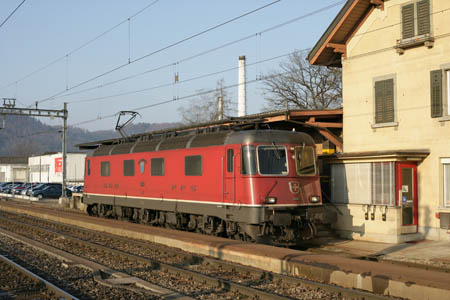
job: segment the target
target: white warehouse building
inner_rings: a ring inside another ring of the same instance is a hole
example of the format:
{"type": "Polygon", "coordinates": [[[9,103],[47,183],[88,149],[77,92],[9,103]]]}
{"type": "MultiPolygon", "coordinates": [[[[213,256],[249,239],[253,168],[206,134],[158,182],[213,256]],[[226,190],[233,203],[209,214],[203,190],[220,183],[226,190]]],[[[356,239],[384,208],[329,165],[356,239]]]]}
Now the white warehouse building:
{"type": "Polygon", "coordinates": [[[27,179],[27,165],[28,157],[0,157],[0,182],[25,182],[27,179]]]}
{"type": "MultiPolygon", "coordinates": [[[[46,153],[42,155],[34,156],[29,157],[28,161],[29,173],[29,182],[43,182],[58,183],[62,182],[62,152],[58,152],[56,153],[46,153]]],[[[83,184],[84,180],[85,162],[86,153],[67,153],[66,170],[67,170],[66,181],[69,184],[83,184]]]]}

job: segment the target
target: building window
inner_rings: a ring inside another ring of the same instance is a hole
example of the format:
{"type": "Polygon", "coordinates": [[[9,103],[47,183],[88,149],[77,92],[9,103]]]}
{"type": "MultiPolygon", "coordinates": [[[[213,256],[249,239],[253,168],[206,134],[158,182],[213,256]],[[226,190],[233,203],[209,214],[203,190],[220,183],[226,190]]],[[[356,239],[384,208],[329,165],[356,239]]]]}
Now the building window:
{"type": "Polygon", "coordinates": [[[375,81],[375,124],[390,123],[395,122],[394,99],[394,79],[390,77],[390,79],[375,81]]]}
{"type": "Polygon", "coordinates": [[[152,158],[151,161],[151,176],[164,176],[165,172],[165,169],[164,158],[152,158]]]}
{"type": "Polygon", "coordinates": [[[450,116],[450,69],[443,70],[439,69],[440,70],[434,70],[430,72],[430,89],[431,111],[431,117],[433,118],[445,116],[450,116]]]}
{"type": "Polygon", "coordinates": [[[194,156],[186,156],[185,159],[185,176],[201,176],[202,174],[202,158],[199,154],[194,156]]]}
{"type": "Polygon", "coordinates": [[[418,36],[422,36],[430,33],[430,5],[429,0],[421,0],[402,6],[402,39],[410,39],[418,36]]]}
{"type": "Polygon", "coordinates": [[[100,171],[101,176],[106,177],[106,176],[110,176],[110,162],[108,161],[102,161],[101,164],[101,173],[100,171]]]}
{"type": "Polygon", "coordinates": [[[354,164],[333,164],[331,167],[331,180],[332,202],[345,204],[349,203],[354,204],[371,204],[371,163],[356,163],[354,164]]]}
{"type": "Polygon", "coordinates": [[[134,160],[124,160],[123,163],[123,176],[134,176],[135,170],[135,164],[134,160]]]}
{"type": "Polygon", "coordinates": [[[450,158],[445,158],[440,160],[443,166],[443,181],[444,199],[444,207],[449,208],[450,208],[450,158]]]}
{"type": "Polygon", "coordinates": [[[372,163],[372,204],[381,205],[395,205],[395,168],[394,163],[390,162],[381,162],[379,163],[372,163]]]}
{"type": "Polygon", "coordinates": [[[450,116],[450,69],[445,71],[446,77],[446,91],[447,95],[446,104],[446,111],[448,116],[450,116]]]}
{"type": "Polygon", "coordinates": [[[395,206],[395,164],[392,162],[375,162],[372,163],[332,164],[331,175],[332,202],[337,203],[362,204],[382,205],[395,206]]]}

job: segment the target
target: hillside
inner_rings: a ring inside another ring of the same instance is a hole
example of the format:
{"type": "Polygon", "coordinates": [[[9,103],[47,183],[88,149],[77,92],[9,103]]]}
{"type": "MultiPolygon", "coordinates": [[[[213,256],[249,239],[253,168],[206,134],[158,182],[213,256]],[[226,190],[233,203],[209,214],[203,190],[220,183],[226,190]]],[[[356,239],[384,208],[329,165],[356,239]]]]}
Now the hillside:
{"type": "MultiPolygon", "coordinates": [[[[61,134],[56,126],[50,126],[41,122],[37,119],[30,117],[6,116],[6,127],[0,130],[0,156],[26,156],[48,152],[54,152],[61,151],[61,134]]],[[[115,130],[108,130],[90,131],[76,127],[74,128],[69,128],[67,132],[67,144],[69,152],[78,151],[74,145],[81,143],[118,137],[119,135],[115,130]]],[[[179,126],[182,125],[179,123],[138,123],[130,124],[125,130],[127,134],[133,134],[179,126]]]]}

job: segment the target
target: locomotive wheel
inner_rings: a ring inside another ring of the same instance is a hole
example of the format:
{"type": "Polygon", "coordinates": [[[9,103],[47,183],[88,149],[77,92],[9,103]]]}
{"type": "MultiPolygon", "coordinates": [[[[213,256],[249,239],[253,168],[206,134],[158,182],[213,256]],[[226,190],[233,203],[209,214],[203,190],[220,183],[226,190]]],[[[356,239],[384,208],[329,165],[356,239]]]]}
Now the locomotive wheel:
{"type": "Polygon", "coordinates": [[[92,216],[98,216],[98,208],[97,204],[93,204],[93,205],[88,206],[88,214],[92,216]]]}
{"type": "Polygon", "coordinates": [[[102,204],[100,204],[98,208],[98,215],[101,217],[106,217],[107,210],[106,205],[102,204]]]}

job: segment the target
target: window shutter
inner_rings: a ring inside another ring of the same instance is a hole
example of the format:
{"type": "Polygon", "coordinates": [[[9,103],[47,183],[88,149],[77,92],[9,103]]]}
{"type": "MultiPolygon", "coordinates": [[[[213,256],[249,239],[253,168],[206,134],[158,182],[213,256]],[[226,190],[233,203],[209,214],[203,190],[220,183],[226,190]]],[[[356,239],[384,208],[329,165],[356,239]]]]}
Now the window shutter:
{"type": "Polygon", "coordinates": [[[431,117],[433,118],[442,116],[443,109],[442,108],[442,71],[440,70],[435,70],[430,72],[430,78],[431,84],[430,82],[431,100],[431,117]]]}
{"type": "Polygon", "coordinates": [[[383,123],[383,110],[384,104],[383,106],[384,90],[384,82],[382,81],[379,81],[375,82],[375,123],[383,123]]]}
{"type": "Polygon", "coordinates": [[[384,110],[385,114],[384,115],[384,122],[394,122],[394,86],[393,79],[389,79],[384,81],[385,88],[384,86],[385,93],[384,97],[385,101],[385,105],[384,110]]]}
{"type": "Polygon", "coordinates": [[[424,0],[417,2],[417,17],[418,23],[417,21],[418,27],[418,35],[423,35],[429,33],[430,33],[430,7],[429,0],[424,0]]]}
{"type": "Polygon", "coordinates": [[[402,35],[403,39],[405,39],[410,38],[415,36],[414,23],[414,4],[410,4],[402,7],[402,31],[403,31],[402,35]]]}

